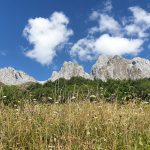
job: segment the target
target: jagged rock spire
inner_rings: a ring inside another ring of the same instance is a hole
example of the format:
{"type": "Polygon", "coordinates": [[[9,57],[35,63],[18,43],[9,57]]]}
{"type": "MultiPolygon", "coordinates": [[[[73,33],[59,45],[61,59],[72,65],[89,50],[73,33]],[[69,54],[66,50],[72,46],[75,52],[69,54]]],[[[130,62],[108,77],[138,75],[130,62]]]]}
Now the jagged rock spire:
{"type": "Polygon", "coordinates": [[[52,81],[54,81],[60,78],[64,78],[68,80],[72,78],[73,77],[82,77],[86,79],[91,79],[90,75],[84,71],[83,67],[80,65],[76,63],[70,61],[68,62],[64,62],[63,66],[62,67],[59,72],[54,71],[52,74],[51,78],[49,79],[52,81]]]}
{"type": "Polygon", "coordinates": [[[113,56],[101,55],[98,59],[96,63],[95,64],[92,68],[91,75],[93,78],[100,79],[104,81],[105,81],[108,79],[118,79],[122,80],[125,79],[129,79],[134,80],[144,78],[150,78],[150,61],[142,58],[138,57],[135,58],[130,60],[131,59],[126,59],[120,56],[114,55],[116,56],[113,56]]]}

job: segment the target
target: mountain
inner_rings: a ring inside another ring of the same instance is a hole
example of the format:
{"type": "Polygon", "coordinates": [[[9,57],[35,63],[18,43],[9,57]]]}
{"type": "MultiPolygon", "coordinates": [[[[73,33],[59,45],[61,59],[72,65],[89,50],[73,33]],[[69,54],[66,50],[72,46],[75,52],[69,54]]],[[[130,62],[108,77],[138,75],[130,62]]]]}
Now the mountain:
{"type": "MultiPolygon", "coordinates": [[[[68,62],[64,62],[64,63],[59,72],[54,71],[51,76],[49,80],[54,81],[60,78],[64,78],[68,80],[72,78],[73,77],[82,77],[86,79],[100,79],[104,81],[106,81],[109,79],[113,79],[117,80],[117,79],[121,80],[128,79],[134,80],[144,78],[150,78],[150,61],[146,59],[138,57],[136,57],[132,59],[126,59],[122,57],[117,55],[113,56],[101,55],[93,66],[90,75],[84,71],[84,68],[80,65],[76,63],[70,61],[68,62]]],[[[37,81],[32,77],[21,71],[16,70],[11,67],[7,67],[9,68],[4,68],[0,69],[0,84],[11,85],[25,85],[29,83],[37,83],[43,84],[48,81],[37,81]]]]}
{"type": "Polygon", "coordinates": [[[36,80],[32,77],[21,71],[18,71],[11,67],[7,67],[9,68],[4,68],[0,69],[0,82],[6,85],[19,85],[31,82],[36,82],[36,80]]]}
{"type": "Polygon", "coordinates": [[[144,78],[150,78],[150,62],[149,60],[138,57],[134,58],[130,60],[131,59],[126,59],[120,56],[114,55],[116,56],[113,56],[101,55],[98,59],[95,65],[93,65],[91,73],[91,76],[96,79],[100,79],[104,81],[111,78],[112,79],[118,79],[122,80],[125,79],[129,79],[134,80],[144,78]]]}
{"type": "Polygon", "coordinates": [[[54,81],[60,78],[65,78],[67,80],[71,79],[73,77],[82,77],[86,79],[91,79],[90,75],[84,71],[84,68],[80,65],[76,63],[70,61],[68,62],[64,62],[63,66],[62,67],[59,72],[54,71],[52,74],[51,78],[49,79],[52,81],[54,81]]]}

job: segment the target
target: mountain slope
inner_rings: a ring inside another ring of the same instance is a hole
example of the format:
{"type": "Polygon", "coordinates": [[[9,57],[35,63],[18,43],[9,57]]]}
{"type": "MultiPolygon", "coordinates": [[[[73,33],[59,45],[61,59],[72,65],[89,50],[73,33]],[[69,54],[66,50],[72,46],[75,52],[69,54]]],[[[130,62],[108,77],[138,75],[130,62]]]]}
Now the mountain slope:
{"type": "Polygon", "coordinates": [[[120,56],[114,55],[116,56],[111,56],[101,55],[98,59],[94,66],[93,64],[91,75],[91,76],[96,79],[100,79],[104,81],[111,78],[112,79],[118,79],[122,80],[125,79],[129,79],[134,80],[144,78],[150,78],[150,61],[139,57],[129,60],[130,59],[126,59],[120,56]]]}
{"type": "Polygon", "coordinates": [[[0,69],[0,82],[1,82],[6,85],[18,85],[30,82],[36,82],[36,80],[32,77],[21,71],[18,71],[11,67],[7,67],[9,68],[4,68],[0,69]]]}
{"type": "MultiPolygon", "coordinates": [[[[93,66],[90,75],[84,71],[84,68],[80,65],[76,63],[70,61],[68,62],[64,62],[64,63],[59,72],[54,71],[51,76],[49,80],[54,81],[60,78],[63,78],[67,80],[71,79],[73,77],[81,77],[87,79],[100,79],[104,81],[108,81],[106,80],[111,79],[118,80],[116,79],[122,80],[127,79],[135,80],[145,78],[150,78],[150,62],[149,60],[138,57],[136,57],[130,60],[131,59],[126,59],[122,57],[117,55],[113,56],[101,55],[93,66]]],[[[11,67],[7,67],[9,68],[4,68],[0,69],[0,83],[7,85],[20,85],[28,83],[38,82],[43,85],[46,81],[37,81],[32,77],[21,71],[16,70],[11,67]]]]}
{"type": "Polygon", "coordinates": [[[86,79],[91,79],[90,75],[84,71],[83,67],[80,65],[76,63],[74,63],[70,61],[68,62],[64,62],[63,66],[62,67],[59,72],[54,71],[52,74],[51,78],[49,79],[52,81],[54,81],[60,78],[63,78],[67,80],[71,79],[73,77],[82,77],[86,79]]]}

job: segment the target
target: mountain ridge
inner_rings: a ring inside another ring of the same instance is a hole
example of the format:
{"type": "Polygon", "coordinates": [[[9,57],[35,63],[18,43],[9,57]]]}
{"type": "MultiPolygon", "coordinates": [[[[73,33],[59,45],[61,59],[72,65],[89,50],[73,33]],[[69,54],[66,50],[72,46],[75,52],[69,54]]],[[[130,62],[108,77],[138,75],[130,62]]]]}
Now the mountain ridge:
{"type": "Polygon", "coordinates": [[[100,79],[104,81],[105,81],[110,78],[113,79],[118,80],[116,79],[122,80],[127,79],[125,80],[132,79],[130,80],[135,80],[143,78],[150,78],[150,61],[146,59],[140,57],[136,57],[132,59],[127,59],[117,55],[113,56],[109,56],[104,55],[100,56],[92,68],[91,75],[94,77],[92,78],[100,79]]]}
{"type": "Polygon", "coordinates": [[[89,74],[84,70],[83,66],[77,63],[70,61],[65,61],[60,70],[58,71],[54,71],[49,79],[45,81],[38,81],[31,76],[22,71],[14,69],[15,68],[9,67],[5,67],[0,69],[0,83],[2,83],[6,85],[19,85],[27,83],[38,83],[43,84],[48,81],[52,81],[53,82],[58,79],[63,78],[67,80],[69,80],[73,77],[80,77],[91,80],[96,79],[100,79],[104,81],[107,81],[108,79],[121,80],[129,80],[127,79],[135,80],[145,78],[150,78],[150,60],[144,58],[138,57],[136,57],[132,59],[128,59],[121,56],[115,55],[107,56],[109,55],[100,55],[95,64],[92,66],[90,74],[89,74]]]}
{"type": "Polygon", "coordinates": [[[1,68],[0,71],[0,82],[6,85],[19,85],[24,84],[30,82],[37,82],[35,79],[24,72],[20,70],[17,70],[12,67],[3,67],[5,68],[1,68]]]}
{"type": "Polygon", "coordinates": [[[69,61],[67,61],[69,62],[65,61],[61,68],[59,72],[53,71],[52,75],[49,80],[54,81],[60,78],[65,78],[67,80],[71,79],[71,77],[82,77],[86,79],[91,79],[90,75],[84,71],[84,70],[83,66],[82,66],[77,63],[76,63],[69,61]]]}

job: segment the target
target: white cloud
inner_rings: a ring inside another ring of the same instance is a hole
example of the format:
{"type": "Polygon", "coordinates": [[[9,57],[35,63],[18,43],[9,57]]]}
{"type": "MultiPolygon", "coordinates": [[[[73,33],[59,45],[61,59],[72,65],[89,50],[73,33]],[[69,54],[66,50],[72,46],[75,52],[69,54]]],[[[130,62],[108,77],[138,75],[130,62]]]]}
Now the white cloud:
{"type": "Polygon", "coordinates": [[[143,9],[137,6],[133,6],[135,7],[130,7],[129,9],[132,13],[133,15],[129,21],[131,23],[127,24],[126,23],[125,29],[128,35],[138,36],[140,38],[145,38],[149,36],[149,32],[148,31],[150,28],[150,13],[143,9]]]}
{"type": "MultiPolygon", "coordinates": [[[[103,3],[104,7],[102,10],[103,14],[105,14],[111,12],[113,8],[111,0],[107,0],[103,3]]],[[[101,11],[99,10],[94,10],[91,14],[89,18],[91,20],[96,20],[100,17],[101,11]]]]}
{"type": "Polygon", "coordinates": [[[141,24],[145,23],[145,25],[150,25],[150,13],[149,13],[143,9],[137,6],[133,7],[130,7],[129,9],[133,14],[135,23],[143,23],[141,24]]]}
{"type": "Polygon", "coordinates": [[[33,19],[29,19],[28,24],[25,28],[23,32],[24,35],[29,42],[29,43],[33,45],[33,49],[32,50],[28,50],[25,54],[26,56],[36,60],[38,62],[42,64],[43,65],[48,65],[52,63],[53,59],[56,55],[56,53],[59,45],[60,46],[66,43],[71,35],[73,34],[73,32],[70,28],[69,30],[67,26],[69,23],[69,19],[61,12],[54,12],[51,16],[50,18],[41,18],[41,17],[33,19]]]}
{"type": "Polygon", "coordinates": [[[79,57],[79,58],[81,61],[94,60],[101,54],[112,55],[121,55],[128,54],[137,55],[142,49],[141,47],[144,41],[140,39],[130,39],[121,37],[111,36],[108,34],[103,34],[98,38],[94,39],[90,39],[86,38],[80,40],[76,43],[75,43],[70,52],[71,56],[74,57],[79,57]]]}
{"type": "Polygon", "coordinates": [[[96,59],[96,57],[97,53],[94,48],[94,43],[95,43],[94,39],[93,39],[83,38],[85,39],[81,39],[76,43],[75,43],[71,49],[70,54],[72,57],[79,57],[80,60],[85,61],[83,60],[88,60],[92,61],[92,60],[96,59]]]}
{"type": "Polygon", "coordinates": [[[125,26],[125,30],[126,30],[128,35],[135,36],[139,36],[137,37],[144,38],[148,36],[148,35],[149,34],[145,33],[145,30],[137,25],[135,24],[129,24],[131,25],[127,25],[125,26]]]}
{"type": "Polygon", "coordinates": [[[118,22],[112,17],[109,16],[105,14],[101,14],[103,15],[100,15],[99,26],[99,28],[101,32],[105,32],[116,33],[117,31],[117,34],[120,30],[120,26],[118,22]]]}
{"type": "Polygon", "coordinates": [[[98,11],[93,11],[90,16],[89,18],[90,20],[94,20],[98,19],[100,14],[99,13],[98,11]]]}
{"type": "Polygon", "coordinates": [[[96,21],[98,22],[98,26],[96,26],[90,29],[89,32],[91,34],[93,34],[99,32],[107,32],[115,34],[118,34],[120,31],[120,26],[119,22],[115,20],[112,16],[111,16],[107,14],[111,12],[113,8],[112,3],[110,0],[108,0],[104,2],[104,7],[101,11],[99,10],[94,10],[91,14],[89,18],[92,21],[96,21]]]}
{"type": "Polygon", "coordinates": [[[120,20],[119,21],[117,20],[112,16],[106,12],[98,10],[97,11],[93,11],[90,17],[91,21],[96,20],[98,24],[98,26],[94,26],[90,28],[88,33],[86,37],[78,41],[73,46],[70,53],[72,57],[79,57],[80,60],[93,60],[97,58],[99,54],[116,55],[126,55],[124,54],[133,55],[138,55],[143,49],[142,47],[143,45],[150,33],[148,31],[150,28],[150,13],[139,7],[131,7],[128,9],[132,12],[132,16],[128,17],[124,17],[120,20]]]}
{"type": "Polygon", "coordinates": [[[136,55],[141,51],[141,47],[144,41],[139,39],[129,39],[121,37],[114,37],[107,34],[103,34],[105,35],[100,36],[100,38],[98,38],[95,42],[95,48],[99,53],[99,54],[116,55],[132,54],[136,55]]]}
{"type": "Polygon", "coordinates": [[[110,0],[107,0],[104,4],[104,8],[103,12],[111,12],[113,8],[112,3],[110,0]]]}
{"type": "Polygon", "coordinates": [[[114,34],[118,35],[116,34],[120,34],[120,32],[121,28],[119,23],[112,17],[106,14],[101,14],[95,11],[96,12],[93,12],[91,16],[90,15],[91,20],[96,20],[94,19],[98,20],[99,25],[91,28],[89,31],[90,34],[93,34],[99,32],[105,32],[114,34]]]}

